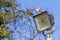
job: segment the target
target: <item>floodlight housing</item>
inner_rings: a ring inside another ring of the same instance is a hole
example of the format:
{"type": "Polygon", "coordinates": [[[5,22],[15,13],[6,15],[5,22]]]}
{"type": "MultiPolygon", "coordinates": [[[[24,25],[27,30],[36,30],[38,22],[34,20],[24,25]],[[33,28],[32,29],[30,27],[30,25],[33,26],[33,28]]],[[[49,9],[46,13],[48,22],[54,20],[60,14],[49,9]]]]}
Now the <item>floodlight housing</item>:
{"type": "Polygon", "coordinates": [[[40,12],[42,13],[34,16],[33,17],[37,30],[38,31],[40,32],[44,30],[49,29],[51,28],[51,24],[48,13],[47,11],[43,12],[40,12]]]}

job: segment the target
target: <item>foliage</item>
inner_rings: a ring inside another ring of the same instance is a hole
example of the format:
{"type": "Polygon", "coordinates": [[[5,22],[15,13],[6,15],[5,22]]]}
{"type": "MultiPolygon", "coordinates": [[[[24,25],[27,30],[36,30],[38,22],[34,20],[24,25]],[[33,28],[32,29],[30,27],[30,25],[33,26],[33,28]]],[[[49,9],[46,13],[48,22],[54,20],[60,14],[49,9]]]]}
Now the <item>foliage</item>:
{"type": "Polygon", "coordinates": [[[13,8],[14,7],[15,9],[16,5],[17,4],[9,2],[9,0],[0,0],[0,8],[5,7],[12,7],[13,8]]]}
{"type": "Polygon", "coordinates": [[[33,9],[27,9],[25,15],[29,15],[32,16],[33,14],[33,9]]]}
{"type": "Polygon", "coordinates": [[[9,37],[10,36],[10,32],[8,32],[9,29],[8,28],[4,23],[4,20],[12,17],[12,13],[13,11],[11,12],[11,10],[13,10],[13,8],[16,8],[17,5],[15,3],[10,2],[9,0],[0,0],[0,22],[3,22],[3,23],[0,24],[0,38],[2,38],[2,37],[9,37]],[[4,12],[2,12],[2,8],[3,8],[4,12]],[[8,8],[9,10],[6,9],[8,8]],[[11,8],[9,9],[9,8],[11,8]],[[12,9],[10,10],[10,9],[12,9]]]}
{"type": "MultiPolygon", "coordinates": [[[[10,32],[6,31],[10,29],[7,27],[6,26],[4,23],[4,20],[6,19],[15,18],[16,20],[17,17],[21,18],[22,16],[23,15],[19,15],[22,14],[27,17],[27,15],[32,16],[33,14],[33,10],[31,9],[27,9],[26,11],[22,10],[18,9],[20,10],[17,10],[17,12],[15,12],[17,5],[18,4],[14,3],[16,1],[10,2],[13,0],[9,1],[11,0],[0,0],[0,22],[3,22],[3,23],[1,23],[0,28],[0,37],[9,37],[10,36],[10,32]],[[3,8],[4,12],[2,12],[2,8],[3,8]],[[8,7],[9,10],[7,10],[8,7]],[[16,14],[17,14],[17,15],[16,16],[16,14]],[[12,16],[13,16],[13,17],[12,18],[12,16]]],[[[9,20],[8,19],[8,21],[9,21],[9,20]]]]}
{"type": "Polygon", "coordinates": [[[10,33],[8,31],[7,33],[8,27],[6,25],[2,24],[1,26],[0,24],[0,35],[1,39],[3,37],[9,37],[10,33]]]}
{"type": "Polygon", "coordinates": [[[6,13],[2,15],[3,20],[7,18],[11,18],[11,14],[12,16],[11,12],[6,12],[6,13]]]}

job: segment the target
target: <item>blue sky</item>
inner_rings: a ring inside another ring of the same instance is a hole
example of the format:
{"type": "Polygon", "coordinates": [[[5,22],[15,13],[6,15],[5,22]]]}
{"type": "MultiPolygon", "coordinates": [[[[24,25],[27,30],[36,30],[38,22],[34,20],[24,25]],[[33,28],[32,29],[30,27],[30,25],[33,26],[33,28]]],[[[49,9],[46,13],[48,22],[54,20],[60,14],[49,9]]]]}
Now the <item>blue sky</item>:
{"type": "MultiPolygon", "coordinates": [[[[60,29],[59,27],[60,25],[59,21],[60,23],[60,0],[18,0],[18,3],[21,3],[21,9],[25,9],[24,10],[28,8],[34,8],[38,6],[44,11],[44,10],[48,10],[50,13],[54,15],[55,23],[54,27],[55,29],[58,28],[60,29]]],[[[56,30],[58,31],[54,32],[53,37],[54,38],[56,39],[54,40],[58,40],[59,38],[60,33],[58,29],[56,30]],[[54,37],[54,36],[55,36],[56,37],[54,37]]]]}

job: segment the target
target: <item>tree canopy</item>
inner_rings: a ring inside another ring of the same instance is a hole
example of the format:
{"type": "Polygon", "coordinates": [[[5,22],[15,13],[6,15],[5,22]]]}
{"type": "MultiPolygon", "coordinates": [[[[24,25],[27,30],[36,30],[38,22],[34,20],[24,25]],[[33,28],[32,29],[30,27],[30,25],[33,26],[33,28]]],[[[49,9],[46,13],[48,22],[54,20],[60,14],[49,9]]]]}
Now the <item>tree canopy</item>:
{"type": "Polygon", "coordinates": [[[20,10],[21,9],[17,10],[17,8],[16,7],[19,6],[17,5],[16,0],[0,0],[0,36],[2,38],[2,37],[8,37],[10,34],[9,32],[8,33],[6,29],[8,29],[8,27],[5,25],[5,23],[13,22],[17,17],[20,17],[21,18],[20,14],[23,13],[25,16],[29,15],[30,16],[33,15],[33,10],[32,9],[28,9],[25,11],[25,10],[20,10]],[[10,21],[10,19],[15,19],[13,21],[10,21]],[[17,11],[16,10],[17,10],[17,11]],[[15,12],[16,11],[16,12],[15,12]],[[5,22],[4,22],[5,21],[5,22]],[[8,22],[7,22],[8,21],[8,22]]]}
{"type": "MultiPolygon", "coordinates": [[[[9,28],[4,24],[4,20],[11,18],[12,16],[13,11],[10,10],[14,10],[12,9],[16,8],[17,5],[14,3],[9,1],[13,1],[11,0],[0,0],[0,40],[2,40],[2,38],[7,37],[11,36],[10,35],[10,32],[8,32],[9,28]]],[[[14,0],[14,2],[15,2],[15,1],[14,0]]]]}

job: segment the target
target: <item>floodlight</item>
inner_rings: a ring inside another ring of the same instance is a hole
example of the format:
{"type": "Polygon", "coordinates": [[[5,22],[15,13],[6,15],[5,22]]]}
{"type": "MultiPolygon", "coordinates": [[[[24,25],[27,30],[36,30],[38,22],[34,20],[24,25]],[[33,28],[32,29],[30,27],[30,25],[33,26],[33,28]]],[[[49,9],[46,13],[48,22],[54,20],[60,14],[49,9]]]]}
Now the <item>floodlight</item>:
{"type": "Polygon", "coordinates": [[[43,12],[40,14],[33,16],[33,17],[36,27],[39,32],[47,29],[51,28],[51,24],[48,13],[46,10],[45,12],[43,12]]]}

